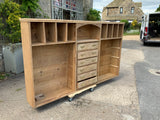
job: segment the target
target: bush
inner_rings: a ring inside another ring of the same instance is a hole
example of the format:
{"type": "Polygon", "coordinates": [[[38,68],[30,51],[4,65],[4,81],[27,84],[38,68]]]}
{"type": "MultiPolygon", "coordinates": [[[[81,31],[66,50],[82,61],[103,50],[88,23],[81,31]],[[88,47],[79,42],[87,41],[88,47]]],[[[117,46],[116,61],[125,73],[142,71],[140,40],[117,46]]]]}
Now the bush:
{"type": "Polygon", "coordinates": [[[23,17],[25,14],[25,12],[20,9],[20,5],[16,3],[9,0],[5,0],[4,3],[0,3],[0,34],[6,38],[4,39],[8,39],[10,43],[11,42],[14,43],[19,42],[21,37],[20,30],[20,25],[19,18],[23,17]]]}
{"type": "Polygon", "coordinates": [[[100,11],[98,11],[94,9],[91,8],[88,14],[87,15],[87,20],[97,21],[101,20],[100,11]]]}
{"type": "Polygon", "coordinates": [[[125,23],[124,27],[124,31],[125,33],[128,29],[129,31],[130,25],[128,21],[129,20],[122,20],[119,22],[124,22],[125,23]]]}

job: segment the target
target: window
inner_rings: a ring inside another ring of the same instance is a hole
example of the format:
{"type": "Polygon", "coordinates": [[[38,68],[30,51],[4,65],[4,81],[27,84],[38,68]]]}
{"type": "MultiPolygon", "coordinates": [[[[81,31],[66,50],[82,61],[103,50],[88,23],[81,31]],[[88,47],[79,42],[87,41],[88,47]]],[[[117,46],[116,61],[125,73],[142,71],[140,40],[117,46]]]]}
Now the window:
{"type": "Polygon", "coordinates": [[[120,7],[120,14],[124,13],[123,12],[123,7],[120,7]]]}
{"type": "Polygon", "coordinates": [[[131,10],[132,15],[134,13],[134,9],[136,8],[132,7],[131,10]]]}

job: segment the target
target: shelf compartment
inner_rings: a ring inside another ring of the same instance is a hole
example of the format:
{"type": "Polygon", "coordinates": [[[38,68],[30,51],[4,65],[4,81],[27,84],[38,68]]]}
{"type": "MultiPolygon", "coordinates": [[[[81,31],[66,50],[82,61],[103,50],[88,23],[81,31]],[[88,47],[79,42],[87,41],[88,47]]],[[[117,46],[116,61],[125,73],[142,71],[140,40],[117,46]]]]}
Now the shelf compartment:
{"type": "Polygon", "coordinates": [[[102,75],[98,77],[98,83],[104,82],[105,81],[116,77],[117,75],[111,73],[107,73],[109,74],[102,75]]]}
{"type": "Polygon", "coordinates": [[[124,25],[123,24],[119,24],[118,37],[122,37],[123,35],[123,29],[124,25]]]}
{"type": "Polygon", "coordinates": [[[114,24],[113,36],[114,38],[119,36],[118,35],[119,25],[118,24],[114,24]]]}
{"type": "Polygon", "coordinates": [[[73,44],[59,44],[61,45],[48,46],[44,46],[34,47],[32,48],[33,54],[32,52],[33,62],[34,80],[35,96],[42,96],[42,98],[35,101],[36,102],[36,106],[39,106],[40,103],[46,102],[50,99],[57,99],[62,97],[60,96],[64,96],[69,93],[74,91],[75,88],[74,83],[75,83],[74,78],[75,71],[74,67],[75,61],[75,57],[74,53],[75,49],[75,45],[73,44]]]}
{"type": "Polygon", "coordinates": [[[68,41],[76,41],[76,24],[74,23],[68,23],[68,41]]]}
{"type": "Polygon", "coordinates": [[[113,36],[113,24],[108,24],[108,27],[107,38],[112,38],[113,36]]]}
{"type": "Polygon", "coordinates": [[[57,41],[60,42],[67,42],[67,24],[65,23],[57,23],[57,41]]]}
{"type": "Polygon", "coordinates": [[[108,25],[109,24],[102,24],[101,34],[101,38],[107,38],[108,25]]]}
{"type": "Polygon", "coordinates": [[[105,78],[106,80],[111,77],[106,75],[118,76],[117,75],[119,74],[119,70],[120,58],[119,60],[120,56],[120,54],[121,48],[120,50],[121,40],[119,39],[115,40],[111,40],[105,41],[101,41],[100,55],[100,59],[99,66],[98,76],[100,76],[100,79],[97,80],[100,82],[104,80],[104,77],[107,77],[105,78]]]}
{"type": "Polygon", "coordinates": [[[89,24],[90,25],[85,25],[78,28],[77,33],[77,40],[87,40],[98,39],[96,40],[100,39],[100,28],[99,27],[95,25],[89,24]]]}
{"type": "Polygon", "coordinates": [[[45,30],[44,23],[42,22],[31,22],[31,38],[32,44],[39,43],[45,43],[46,42],[45,37],[45,30]]]}
{"type": "Polygon", "coordinates": [[[52,23],[46,22],[45,25],[45,30],[46,38],[46,42],[57,42],[57,27],[56,23],[52,23]]]}

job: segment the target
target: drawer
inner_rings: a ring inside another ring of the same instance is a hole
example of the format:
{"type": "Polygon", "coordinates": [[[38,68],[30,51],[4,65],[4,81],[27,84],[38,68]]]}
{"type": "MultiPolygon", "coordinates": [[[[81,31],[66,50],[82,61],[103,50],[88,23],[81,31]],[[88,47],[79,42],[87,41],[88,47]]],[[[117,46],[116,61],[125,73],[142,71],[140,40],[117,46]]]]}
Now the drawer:
{"type": "Polygon", "coordinates": [[[82,67],[79,67],[77,71],[78,71],[78,74],[81,74],[87,72],[92,71],[97,69],[97,64],[94,64],[86,66],[82,67]]]}
{"type": "Polygon", "coordinates": [[[96,83],[97,81],[97,77],[93,78],[92,78],[78,83],[77,88],[78,86],[78,89],[86,87],[90,85],[92,85],[96,83]]]}
{"type": "Polygon", "coordinates": [[[97,76],[97,71],[90,71],[92,72],[88,72],[80,75],[79,74],[77,78],[79,82],[80,81],[91,77],[97,76]]]}
{"type": "Polygon", "coordinates": [[[82,59],[85,58],[98,56],[98,50],[90,50],[92,51],[79,52],[78,55],[78,59],[82,59]]]}
{"type": "Polygon", "coordinates": [[[94,42],[92,43],[88,43],[82,44],[78,44],[78,51],[89,50],[94,49],[98,49],[99,42],[98,44],[98,42],[94,42]]]}
{"type": "Polygon", "coordinates": [[[82,60],[78,60],[78,67],[90,64],[98,62],[97,61],[97,57],[93,57],[95,58],[90,58],[82,60]]]}

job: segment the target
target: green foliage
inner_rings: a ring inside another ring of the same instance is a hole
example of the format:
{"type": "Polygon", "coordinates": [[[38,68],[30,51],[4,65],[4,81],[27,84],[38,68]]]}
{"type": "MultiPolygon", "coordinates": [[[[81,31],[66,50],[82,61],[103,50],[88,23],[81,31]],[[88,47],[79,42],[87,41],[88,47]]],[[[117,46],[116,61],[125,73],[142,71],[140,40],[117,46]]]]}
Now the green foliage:
{"type": "Polygon", "coordinates": [[[4,39],[8,39],[10,42],[14,43],[19,42],[21,37],[20,30],[20,25],[19,18],[24,17],[25,13],[25,12],[21,10],[20,5],[16,3],[9,0],[5,0],[4,3],[0,3],[0,34],[6,38],[4,39]]]}
{"type": "MultiPolygon", "coordinates": [[[[38,2],[40,0],[18,0],[20,1],[18,2],[21,6],[21,8],[24,12],[25,10],[26,16],[27,17],[34,18],[38,16],[41,16],[41,13],[39,13],[43,11],[42,10],[39,5],[38,2]]],[[[17,0],[13,0],[15,1],[17,0]]]]}
{"type": "Polygon", "coordinates": [[[160,12],[160,4],[159,6],[156,10],[155,12],[160,12]]]}
{"type": "Polygon", "coordinates": [[[129,29],[130,25],[128,21],[129,20],[122,20],[119,22],[124,22],[125,23],[124,28],[124,32],[125,32],[129,29]]]}
{"type": "Polygon", "coordinates": [[[137,20],[134,20],[131,24],[131,29],[140,29],[141,25],[141,23],[138,23],[137,20]]]}
{"type": "Polygon", "coordinates": [[[4,73],[0,73],[0,80],[2,80],[6,79],[9,75],[9,74],[4,73]]]}
{"type": "Polygon", "coordinates": [[[87,20],[96,21],[97,21],[101,20],[100,11],[95,10],[97,9],[92,9],[92,7],[87,15],[87,20]]]}

